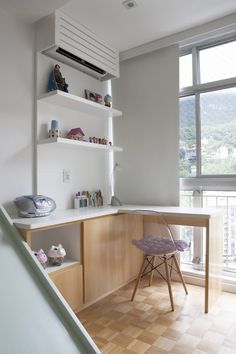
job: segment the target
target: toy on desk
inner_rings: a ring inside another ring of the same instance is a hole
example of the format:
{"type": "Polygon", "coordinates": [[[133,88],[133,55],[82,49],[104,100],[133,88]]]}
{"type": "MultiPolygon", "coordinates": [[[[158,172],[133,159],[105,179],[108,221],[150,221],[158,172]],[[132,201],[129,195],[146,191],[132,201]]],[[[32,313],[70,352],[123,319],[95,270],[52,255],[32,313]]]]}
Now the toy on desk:
{"type": "Polygon", "coordinates": [[[97,191],[95,195],[97,206],[103,206],[103,197],[100,189],[99,191],[97,191]]]}
{"type": "Polygon", "coordinates": [[[34,250],[33,252],[34,254],[37,258],[40,263],[43,267],[44,268],[46,268],[47,264],[47,261],[48,259],[43,249],[40,249],[40,250],[36,252],[34,250]]]}
{"type": "Polygon", "coordinates": [[[68,89],[68,85],[65,80],[65,78],[63,78],[61,73],[60,71],[60,67],[57,63],[54,68],[50,74],[48,84],[48,91],[60,90],[65,92],[69,92],[68,89]]]}
{"type": "Polygon", "coordinates": [[[64,260],[65,254],[66,256],[66,252],[65,250],[61,244],[60,244],[57,246],[52,245],[47,254],[48,256],[48,260],[50,265],[54,266],[58,266],[62,264],[64,260]]]}
{"type": "Polygon", "coordinates": [[[85,141],[85,135],[82,130],[81,128],[74,128],[70,130],[66,137],[66,138],[74,140],[85,141]]]}
{"type": "Polygon", "coordinates": [[[103,206],[103,198],[101,190],[97,190],[99,191],[95,191],[91,192],[87,191],[77,192],[74,199],[74,208],[76,209],[90,207],[96,207],[103,206]]]}
{"type": "Polygon", "coordinates": [[[107,94],[104,98],[105,106],[110,107],[112,107],[112,99],[111,95],[107,94]]]}
{"type": "Polygon", "coordinates": [[[57,138],[62,136],[62,135],[59,129],[59,125],[57,120],[51,120],[51,129],[50,129],[48,134],[49,136],[49,138],[57,138]]]}
{"type": "Polygon", "coordinates": [[[81,192],[77,192],[75,197],[74,200],[74,209],[76,209],[88,207],[90,206],[90,197],[91,197],[89,192],[88,191],[85,191],[81,192]]]}

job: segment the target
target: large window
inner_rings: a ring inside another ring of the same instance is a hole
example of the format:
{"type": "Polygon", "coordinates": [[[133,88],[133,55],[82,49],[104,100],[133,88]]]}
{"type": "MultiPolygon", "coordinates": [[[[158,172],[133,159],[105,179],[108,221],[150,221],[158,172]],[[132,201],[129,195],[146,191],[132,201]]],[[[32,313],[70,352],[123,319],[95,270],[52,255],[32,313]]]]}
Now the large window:
{"type": "MultiPolygon", "coordinates": [[[[236,40],[217,44],[192,48],[180,56],[180,98],[179,102],[180,122],[179,147],[180,184],[181,188],[180,197],[180,205],[192,207],[212,207],[220,208],[224,215],[224,232],[222,236],[223,254],[222,264],[228,275],[236,272],[236,40]]],[[[192,242],[190,252],[183,255],[182,261],[196,270],[201,270],[204,266],[204,233],[198,228],[183,227],[181,231],[182,237],[192,242]]]]}
{"type": "Polygon", "coordinates": [[[189,177],[236,175],[236,41],[226,43],[207,48],[193,48],[191,52],[180,57],[180,148],[179,152],[180,158],[180,177],[184,178],[189,177]]]}

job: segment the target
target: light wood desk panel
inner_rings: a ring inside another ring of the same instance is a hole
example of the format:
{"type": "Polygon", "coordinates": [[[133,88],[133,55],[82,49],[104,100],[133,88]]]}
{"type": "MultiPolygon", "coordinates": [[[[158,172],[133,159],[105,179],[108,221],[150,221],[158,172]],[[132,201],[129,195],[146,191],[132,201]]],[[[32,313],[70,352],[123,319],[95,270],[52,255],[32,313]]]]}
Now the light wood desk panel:
{"type": "MultiPolygon", "coordinates": [[[[223,257],[222,259],[223,251],[223,216],[221,211],[199,208],[164,207],[146,207],[140,206],[135,209],[130,206],[129,208],[123,208],[121,212],[128,213],[134,213],[140,210],[140,213],[144,215],[144,219],[153,218],[153,212],[161,213],[164,217],[167,223],[171,225],[179,225],[203,227],[206,231],[205,244],[205,248],[206,252],[205,257],[205,288],[204,309],[205,313],[208,313],[209,309],[216,301],[222,289],[222,265],[223,257]]],[[[157,223],[159,218],[154,218],[157,223]]]]}
{"type": "Polygon", "coordinates": [[[102,258],[97,259],[98,263],[108,265],[102,269],[110,269],[105,271],[104,277],[108,280],[103,289],[104,293],[115,290],[116,284],[121,284],[122,279],[131,279],[130,274],[135,276],[135,272],[139,267],[140,251],[135,261],[130,262],[130,251],[132,246],[132,254],[134,247],[130,244],[133,237],[137,238],[141,237],[142,227],[139,222],[137,231],[130,221],[123,222],[131,218],[105,218],[111,215],[136,213],[136,211],[142,209],[145,216],[153,211],[157,211],[163,215],[168,224],[175,225],[182,225],[204,227],[206,231],[205,247],[206,251],[205,260],[205,290],[204,309],[207,314],[210,307],[216,300],[221,290],[221,278],[223,235],[223,217],[221,211],[199,208],[164,207],[133,205],[126,205],[119,207],[114,207],[86,208],[86,210],[57,210],[48,217],[29,219],[20,218],[13,220],[15,225],[21,232],[29,244],[31,244],[31,237],[33,232],[39,230],[46,230],[80,222],[84,222],[84,252],[82,261],[86,266],[84,281],[90,279],[87,283],[87,300],[101,295],[102,290],[98,290],[96,295],[91,295],[92,289],[90,275],[90,271],[97,271],[94,262],[98,256],[96,250],[102,249],[98,239],[103,240],[103,246],[106,245],[113,256],[116,256],[116,251],[112,247],[111,242],[114,246],[114,241],[111,240],[110,235],[119,235],[123,234],[119,242],[117,241],[116,248],[122,256],[125,267],[120,269],[117,264],[106,259],[107,255],[102,258]],[[89,241],[94,242],[95,249],[91,250],[93,257],[87,253],[89,241]],[[111,267],[114,267],[115,271],[111,271],[111,267]],[[134,237],[133,230],[136,230],[134,237]],[[110,281],[112,286],[108,286],[110,281]],[[96,235],[100,236],[96,239],[96,235]]]}
{"type": "Polygon", "coordinates": [[[143,234],[142,229],[142,215],[123,215],[110,216],[84,221],[83,226],[83,256],[84,278],[84,295],[85,303],[91,303],[127,283],[136,277],[142,258],[141,252],[134,247],[131,242],[132,239],[141,239],[143,234]]]}

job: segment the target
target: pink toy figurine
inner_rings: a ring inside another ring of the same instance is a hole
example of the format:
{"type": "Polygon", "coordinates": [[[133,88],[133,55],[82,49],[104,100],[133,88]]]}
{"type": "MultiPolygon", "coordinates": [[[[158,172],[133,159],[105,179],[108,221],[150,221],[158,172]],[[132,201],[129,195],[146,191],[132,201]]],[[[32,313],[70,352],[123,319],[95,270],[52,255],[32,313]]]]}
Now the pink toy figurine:
{"type": "Polygon", "coordinates": [[[66,137],[66,138],[74,140],[85,141],[85,136],[81,128],[74,128],[70,130],[66,137]]]}
{"type": "Polygon", "coordinates": [[[46,268],[47,264],[47,261],[48,259],[44,251],[42,250],[44,249],[40,249],[38,252],[34,252],[34,254],[37,258],[40,263],[43,267],[44,268],[46,268]]]}

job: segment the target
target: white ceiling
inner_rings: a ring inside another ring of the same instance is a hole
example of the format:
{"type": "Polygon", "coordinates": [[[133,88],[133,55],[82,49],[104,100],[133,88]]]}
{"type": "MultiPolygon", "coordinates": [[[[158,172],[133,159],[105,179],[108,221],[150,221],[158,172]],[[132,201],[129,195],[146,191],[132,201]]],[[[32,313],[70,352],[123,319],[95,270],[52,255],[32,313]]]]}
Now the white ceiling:
{"type": "Polygon", "coordinates": [[[136,0],[138,6],[133,9],[127,10],[122,4],[122,0],[73,0],[69,2],[65,0],[0,0],[0,7],[16,15],[25,22],[31,23],[42,17],[65,4],[67,5],[62,7],[63,11],[75,18],[81,23],[89,28],[99,36],[121,51],[129,49],[160,38],[210,21],[224,16],[236,12],[236,0],[136,0]]]}

